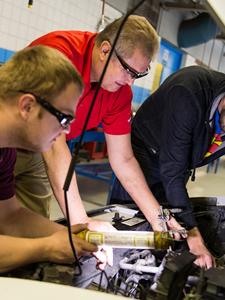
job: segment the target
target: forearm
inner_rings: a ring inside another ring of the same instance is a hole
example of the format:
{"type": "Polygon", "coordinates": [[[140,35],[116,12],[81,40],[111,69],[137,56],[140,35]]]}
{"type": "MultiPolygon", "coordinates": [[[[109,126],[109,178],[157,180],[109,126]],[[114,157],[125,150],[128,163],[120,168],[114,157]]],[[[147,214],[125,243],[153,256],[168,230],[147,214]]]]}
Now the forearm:
{"type": "Polygon", "coordinates": [[[204,245],[204,242],[200,233],[197,227],[196,227],[192,228],[192,229],[188,231],[188,237],[187,239],[188,245],[190,249],[191,252],[192,250],[192,249],[197,247],[201,245],[204,245]]]}
{"type": "Polygon", "coordinates": [[[199,265],[200,267],[204,267],[207,269],[211,268],[212,267],[216,267],[216,263],[214,258],[210,252],[208,251],[206,247],[199,231],[197,227],[194,228],[188,231],[188,236],[187,240],[190,251],[191,252],[196,255],[197,259],[195,260],[195,264],[199,265]]]}
{"type": "MultiPolygon", "coordinates": [[[[67,197],[70,220],[71,225],[77,224],[80,223],[86,223],[86,221],[87,215],[81,198],[79,192],[75,175],[75,171],[74,173],[68,190],[66,193],[67,197]]],[[[48,170],[48,175],[50,179],[51,185],[56,199],[66,219],[67,218],[66,213],[65,197],[65,193],[62,187],[64,186],[64,180],[66,177],[68,169],[65,173],[63,170],[57,170],[57,175],[54,170],[48,170]],[[60,176],[59,174],[60,171],[60,176]]]]}
{"type": "Polygon", "coordinates": [[[157,201],[148,186],[142,171],[137,161],[134,156],[120,164],[114,164],[113,167],[115,173],[118,178],[123,186],[137,204],[140,209],[144,214],[145,216],[155,229],[158,229],[159,222],[158,217],[158,213],[159,205],[157,201]]]}
{"type": "Polygon", "coordinates": [[[46,255],[48,253],[45,251],[46,247],[44,245],[44,239],[30,239],[20,238],[5,236],[0,236],[0,245],[1,243],[0,252],[0,273],[2,273],[18,267],[36,262],[44,261],[48,260],[46,255]]]}
{"type": "Polygon", "coordinates": [[[0,228],[0,234],[2,234],[16,237],[31,238],[29,237],[36,238],[45,237],[50,235],[64,228],[64,226],[51,221],[25,208],[19,207],[17,210],[9,214],[4,218],[1,219],[0,228]]]}
{"type": "Polygon", "coordinates": [[[159,205],[149,188],[139,164],[134,156],[133,152],[131,147],[130,134],[122,135],[113,135],[105,134],[107,146],[109,161],[113,170],[123,186],[137,204],[148,220],[151,224],[154,230],[159,230],[159,224],[158,213],[159,205]]]}
{"type": "MultiPolygon", "coordinates": [[[[45,164],[47,173],[55,196],[65,217],[66,217],[66,211],[64,191],[63,188],[68,171],[71,161],[71,155],[68,147],[65,141],[64,137],[60,137],[57,141],[49,151],[43,154],[45,164]]],[[[86,222],[87,218],[86,212],[81,199],[76,181],[75,170],[72,179],[67,192],[68,205],[70,217],[71,224],[84,223],[86,222]]]]}
{"type": "MultiPolygon", "coordinates": [[[[47,237],[39,238],[23,238],[4,236],[0,236],[0,273],[24,265],[36,262],[45,261],[61,264],[70,264],[74,262],[75,258],[71,246],[68,234],[68,229],[60,225],[62,229],[47,237]]],[[[85,241],[77,236],[76,233],[80,232],[85,229],[87,224],[80,224],[71,227],[71,238],[78,258],[82,256],[88,255],[92,252],[99,252],[98,247],[85,241]]],[[[108,261],[106,255],[102,255],[95,253],[96,257],[105,265],[108,261]]]]}

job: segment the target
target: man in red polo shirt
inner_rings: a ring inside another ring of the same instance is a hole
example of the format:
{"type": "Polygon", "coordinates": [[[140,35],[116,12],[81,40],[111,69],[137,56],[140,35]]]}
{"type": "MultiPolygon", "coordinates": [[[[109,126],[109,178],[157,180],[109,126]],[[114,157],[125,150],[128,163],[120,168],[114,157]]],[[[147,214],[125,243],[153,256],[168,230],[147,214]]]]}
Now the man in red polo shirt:
{"type": "MultiPolygon", "coordinates": [[[[152,225],[154,230],[161,230],[158,214],[159,205],[147,185],[143,174],[133,154],[130,139],[130,120],[132,95],[131,86],[137,78],[147,75],[150,68],[150,62],[158,52],[159,46],[158,37],[155,31],[144,17],[136,16],[130,16],[126,22],[121,32],[114,51],[109,63],[103,80],[86,129],[98,126],[102,122],[106,140],[109,160],[113,170],[125,188],[136,202],[152,225]]],[[[99,34],[87,32],[71,31],[59,31],[48,34],[34,41],[30,46],[42,44],[59,49],[63,53],[72,61],[82,76],[85,84],[85,90],[79,101],[76,112],[76,119],[71,127],[71,132],[66,139],[72,139],[81,133],[91,102],[117,32],[123,19],[123,17],[110,24],[99,34]]],[[[64,213],[65,213],[63,186],[71,159],[70,153],[66,143],[65,135],[61,135],[53,146],[48,152],[42,153],[45,163],[48,176],[55,195],[64,213]]],[[[78,191],[75,176],[73,176],[68,195],[71,223],[89,223],[88,228],[92,230],[113,230],[112,226],[108,223],[88,218],[78,191]]],[[[31,182],[31,175],[25,182],[27,188],[33,193],[33,188],[35,184],[31,182]]],[[[168,226],[181,228],[172,217],[168,226]]]]}

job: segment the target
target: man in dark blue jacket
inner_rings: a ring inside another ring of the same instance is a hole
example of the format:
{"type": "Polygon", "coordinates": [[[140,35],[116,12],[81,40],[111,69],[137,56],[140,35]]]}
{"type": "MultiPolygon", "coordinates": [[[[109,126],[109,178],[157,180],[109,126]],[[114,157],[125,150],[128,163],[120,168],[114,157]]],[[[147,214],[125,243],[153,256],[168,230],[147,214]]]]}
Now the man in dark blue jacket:
{"type": "MultiPolygon", "coordinates": [[[[215,264],[215,260],[205,247],[195,219],[193,214],[190,200],[186,188],[186,184],[191,173],[191,170],[209,163],[221,156],[225,154],[225,121],[223,121],[225,108],[225,74],[196,66],[192,66],[179,70],[168,77],[157,90],[142,104],[134,118],[132,125],[132,145],[135,156],[141,167],[149,186],[155,195],[156,199],[160,202],[165,202],[165,198],[172,207],[182,207],[183,211],[177,215],[179,220],[185,223],[188,229],[188,244],[191,252],[199,256],[195,263],[209,267],[215,264]]],[[[119,202],[117,200],[131,200],[130,196],[126,192],[118,181],[116,180],[111,198],[111,203],[119,202]]]]}

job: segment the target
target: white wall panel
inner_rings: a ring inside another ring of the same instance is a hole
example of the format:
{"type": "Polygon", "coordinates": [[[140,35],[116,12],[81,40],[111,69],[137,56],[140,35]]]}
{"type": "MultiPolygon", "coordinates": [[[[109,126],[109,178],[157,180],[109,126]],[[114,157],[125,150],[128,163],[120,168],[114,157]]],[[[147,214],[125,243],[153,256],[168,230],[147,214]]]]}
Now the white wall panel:
{"type": "MultiPolygon", "coordinates": [[[[188,54],[201,61],[208,66],[210,62],[210,68],[217,70],[220,61],[220,67],[225,73],[225,67],[224,60],[221,61],[221,50],[223,46],[223,42],[219,40],[215,40],[214,48],[213,45],[213,39],[207,42],[193,47],[186,48],[182,48],[182,51],[188,54]],[[212,55],[211,62],[210,61],[211,51],[212,55]],[[212,51],[213,48],[213,53],[212,51]]],[[[162,11],[161,21],[158,27],[158,33],[160,37],[167,41],[176,47],[178,47],[177,40],[178,33],[178,29],[180,24],[187,15],[183,15],[180,11],[175,10],[171,10],[167,11],[163,10],[162,11]]],[[[195,16],[190,14],[190,18],[195,16]]],[[[225,4],[225,0],[224,1],[225,4]]]]}
{"type": "MultiPolygon", "coordinates": [[[[12,21],[19,22],[21,17],[22,9],[16,6],[13,6],[12,8],[12,12],[11,19],[12,21]]],[[[0,4],[1,6],[1,2],[0,4]]]]}
{"type": "MultiPolygon", "coordinates": [[[[49,1],[41,0],[33,0],[33,4],[32,8],[28,8],[28,0],[0,0],[0,48],[17,51],[27,46],[35,39],[49,32],[57,30],[79,30],[95,32],[101,19],[102,7],[102,0],[53,0],[49,1]]],[[[153,62],[150,74],[141,80],[134,81],[137,85],[147,89],[151,89],[154,73],[155,62],[153,62]]],[[[107,4],[105,6],[105,16],[112,20],[118,18],[123,14],[107,4]]]]}

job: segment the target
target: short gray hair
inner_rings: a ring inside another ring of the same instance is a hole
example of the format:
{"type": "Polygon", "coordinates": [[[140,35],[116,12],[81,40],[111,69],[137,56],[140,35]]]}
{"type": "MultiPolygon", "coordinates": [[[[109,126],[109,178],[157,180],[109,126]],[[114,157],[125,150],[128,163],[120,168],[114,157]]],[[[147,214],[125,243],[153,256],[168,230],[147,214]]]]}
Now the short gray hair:
{"type": "MultiPolygon", "coordinates": [[[[159,39],[157,34],[155,30],[147,20],[145,17],[134,15],[130,15],[123,26],[117,42],[115,48],[118,54],[125,58],[130,58],[136,48],[140,49],[144,56],[151,60],[155,58],[158,54],[159,50],[159,39]]],[[[103,41],[108,41],[112,45],[116,36],[118,30],[124,18],[124,16],[120,18],[107,25],[104,30],[97,35],[95,43],[99,48],[103,41]]]]}

